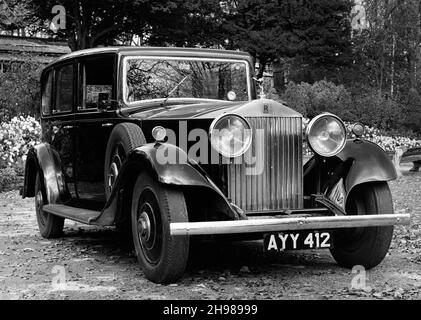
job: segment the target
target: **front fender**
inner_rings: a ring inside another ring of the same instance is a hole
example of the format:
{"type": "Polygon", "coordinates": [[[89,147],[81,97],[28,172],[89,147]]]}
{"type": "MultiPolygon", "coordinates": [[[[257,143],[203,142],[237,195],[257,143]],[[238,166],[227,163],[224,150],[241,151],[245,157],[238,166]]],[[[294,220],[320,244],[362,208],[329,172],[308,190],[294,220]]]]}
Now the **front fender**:
{"type": "Polygon", "coordinates": [[[199,166],[189,161],[186,153],[180,148],[171,144],[163,143],[157,144],[147,144],[133,150],[128,157],[127,162],[139,162],[151,169],[161,183],[170,185],[191,186],[201,186],[208,187],[211,185],[213,189],[220,191],[201,169],[199,166]]]}
{"type": "Polygon", "coordinates": [[[235,220],[244,218],[241,212],[230,203],[223,193],[200,166],[194,163],[189,160],[186,153],[180,148],[171,144],[163,143],[150,143],[134,149],[130,153],[120,170],[109,199],[106,204],[102,214],[97,220],[108,222],[118,220],[120,215],[129,209],[124,207],[129,195],[123,195],[132,188],[138,175],[142,170],[146,170],[161,183],[174,186],[206,188],[212,192],[216,197],[220,211],[230,218],[235,220]]]}
{"type": "Polygon", "coordinates": [[[171,185],[204,187],[209,188],[221,196],[228,205],[230,205],[222,192],[209,177],[200,167],[200,166],[190,161],[186,153],[180,148],[171,144],[163,143],[157,144],[148,144],[137,148],[132,151],[128,158],[127,163],[134,162],[141,162],[145,167],[149,167],[161,183],[171,185]]]}
{"type": "Polygon", "coordinates": [[[384,150],[377,145],[369,141],[357,139],[353,140],[347,140],[345,147],[339,154],[333,157],[327,158],[316,156],[310,159],[304,166],[304,189],[307,196],[316,193],[325,192],[330,193],[339,180],[342,178],[345,195],[345,200],[354,187],[363,183],[370,182],[389,181],[395,179],[397,175],[395,167],[384,150]]]}
{"type": "Polygon", "coordinates": [[[397,178],[397,172],[392,162],[384,150],[376,144],[365,140],[356,139],[354,140],[348,140],[345,147],[337,156],[342,162],[351,161],[351,166],[344,182],[347,193],[348,195],[354,187],[360,184],[368,182],[389,181],[393,180],[397,178]]]}
{"type": "Polygon", "coordinates": [[[25,167],[25,174],[24,185],[22,194],[23,198],[35,196],[35,181],[37,172],[40,172],[41,182],[45,189],[48,203],[51,204],[62,202],[69,198],[69,195],[66,188],[62,172],[60,159],[58,153],[52,149],[48,143],[41,143],[31,148],[28,152],[25,167]]]}

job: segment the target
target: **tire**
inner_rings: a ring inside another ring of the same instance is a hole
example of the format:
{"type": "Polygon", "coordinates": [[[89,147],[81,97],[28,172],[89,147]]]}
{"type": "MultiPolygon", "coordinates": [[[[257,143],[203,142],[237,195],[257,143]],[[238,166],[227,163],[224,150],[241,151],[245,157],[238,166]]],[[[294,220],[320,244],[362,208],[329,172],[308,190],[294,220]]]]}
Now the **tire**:
{"type": "MultiPolygon", "coordinates": [[[[389,249],[393,234],[394,226],[382,226],[380,227],[367,227],[361,228],[343,229],[335,231],[333,235],[333,248],[330,249],[332,255],[339,265],[350,268],[360,264],[367,269],[371,269],[383,261],[389,249]]],[[[353,215],[380,214],[393,214],[393,203],[390,191],[387,182],[377,182],[373,183],[366,183],[356,187],[349,196],[346,207],[346,212],[353,215]]]]}
{"type": "Polygon", "coordinates": [[[131,215],[132,233],[137,259],[147,279],[153,282],[164,284],[174,282],[180,279],[184,272],[187,264],[189,249],[189,236],[170,236],[170,222],[188,222],[188,217],[184,194],[180,191],[170,189],[153,179],[146,173],[141,173],[137,179],[133,193],[131,215]]]}
{"type": "Polygon", "coordinates": [[[36,177],[35,188],[35,206],[37,221],[41,236],[48,239],[51,238],[56,238],[61,236],[63,232],[64,218],[62,218],[46,212],[42,210],[42,205],[47,204],[46,197],[46,193],[41,183],[40,173],[37,173],[36,177]]]}
{"type": "Polygon", "coordinates": [[[122,123],[115,126],[110,135],[107,145],[104,166],[104,179],[106,200],[110,199],[111,192],[116,178],[121,167],[131,150],[146,143],[146,140],[140,127],[133,123],[122,123]]]}

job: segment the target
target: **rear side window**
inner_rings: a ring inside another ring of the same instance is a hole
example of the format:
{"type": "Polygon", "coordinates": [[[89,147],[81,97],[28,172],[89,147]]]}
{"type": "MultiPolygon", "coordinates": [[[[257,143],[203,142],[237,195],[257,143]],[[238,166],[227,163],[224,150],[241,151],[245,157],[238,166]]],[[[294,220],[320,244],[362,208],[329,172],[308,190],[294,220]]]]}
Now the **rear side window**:
{"type": "Polygon", "coordinates": [[[46,115],[50,114],[52,98],[52,73],[50,70],[43,79],[42,86],[42,96],[41,111],[43,115],[46,115]]]}
{"type": "Polygon", "coordinates": [[[81,100],[79,104],[79,109],[88,109],[97,108],[98,104],[99,98],[106,99],[111,99],[113,94],[114,57],[115,56],[101,56],[103,57],[93,58],[81,61],[80,68],[81,85],[79,89],[79,96],[81,100]]]}
{"type": "Polygon", "coordinates": [[[73,102],[73,64],[69,64],[56,69],[55,76],[56,87],[55,94],[55,112],[67,112],[72,110],[73,102]]]}

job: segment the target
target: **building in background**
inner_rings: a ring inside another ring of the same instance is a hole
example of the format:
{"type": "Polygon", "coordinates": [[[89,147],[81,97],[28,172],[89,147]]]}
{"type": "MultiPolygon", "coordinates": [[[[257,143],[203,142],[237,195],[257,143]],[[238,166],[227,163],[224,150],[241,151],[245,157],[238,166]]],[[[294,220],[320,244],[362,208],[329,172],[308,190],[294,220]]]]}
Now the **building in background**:
{"type": "Polygon", "coordinates": [[[15,70],[21,66],[25,62],[29,60],[36,63],[47,64],[56,58],[70,52],[67,42],[52,40],[53,39],[34,37],[27,37],[4,35],[0,35],[0,72],[9,72],[15,70]]]}

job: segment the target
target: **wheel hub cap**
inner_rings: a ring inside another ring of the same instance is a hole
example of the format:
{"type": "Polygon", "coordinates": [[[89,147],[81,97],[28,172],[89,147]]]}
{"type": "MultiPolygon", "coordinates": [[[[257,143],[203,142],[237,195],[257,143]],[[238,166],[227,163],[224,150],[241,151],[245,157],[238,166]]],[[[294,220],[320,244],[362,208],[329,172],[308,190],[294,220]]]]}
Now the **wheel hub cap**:
{"type": "Polygon", "coordinates": [[[47,216],[48,214],[43,211],[42,208],[44,204],[44,202],[42,192],[43,191],[39,190],[36,195],[35,198],[35,204],[37,215],[38,216],[40,220],[39,220],[42,225],[46,225],[45,224],[47,220],[47,216]]]}
{"type": "Polygon", "coordinates": [[[118,165],[114,162],[112,162],[109,169],[109,179],[108,184],[111,189],[114,184],[119,172],[118,167],[118,165]]]}
{"type": "Polygon", "coordinates": [[[41,209],[43,204],[43,199],[41,190],[40,192],[39,190],[35,198],[36,204],[37,209],[41,209]]]}
{"type": "Polygon", "coordinates": [[[136,241],[139,245],[138,252],[142,254],[147,263],[154,265],[158,264],[162,256],[163,238],[164,238],[162,224],[160,216],[159,205],[156,196],[149,188],[145,188],[141,193],[139,201],[136,220],[134,224],[136,227],[136,234],[137,238],[136,241]]]}
{"type": "Polygon", "coordinates": [[[149,217],[147,213],[146,212],[142,212],[139,217],[138,222],[138,230],[140,237],[147,241],[150,239],[151,233],[151,225],[149,217]]]}

